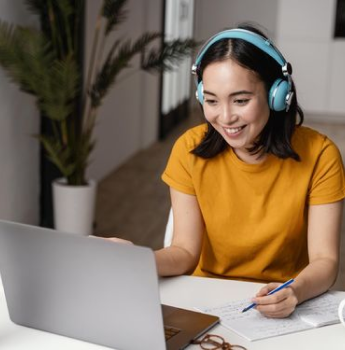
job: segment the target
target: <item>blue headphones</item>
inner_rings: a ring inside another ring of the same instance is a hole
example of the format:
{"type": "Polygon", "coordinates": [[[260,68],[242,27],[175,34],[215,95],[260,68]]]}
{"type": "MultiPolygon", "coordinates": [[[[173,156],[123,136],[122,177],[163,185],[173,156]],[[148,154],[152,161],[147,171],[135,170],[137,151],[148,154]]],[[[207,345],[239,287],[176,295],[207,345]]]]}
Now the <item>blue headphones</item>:
{"type": "MultiPolygon", "coordinates": [[[[230,30],[226,30],[219,33],[210,38],[203,46],[197,55],[196,60],[192,67],[192,74],[196,75],[203,57],[209,48],[215,43],[224,39],[242,39],[254,45],[266,53],[281,65],[284,79],[276,79],[269,91],[268,98],[268,103],[271,110],[278,111],[284,110],[288,111],[290,106],[293,95],[292,88],[292,82],[291,75],[292,71],[291,66],[284,58],[277,48],[276,49],[270,40],[258,34],[248,30],[242,29],[232,29],[230,30]]],[[[203,104],[204,100],[202,79],[199,83],[196,81],[197,88],[196,95],[199,102],[203,104]]]]}

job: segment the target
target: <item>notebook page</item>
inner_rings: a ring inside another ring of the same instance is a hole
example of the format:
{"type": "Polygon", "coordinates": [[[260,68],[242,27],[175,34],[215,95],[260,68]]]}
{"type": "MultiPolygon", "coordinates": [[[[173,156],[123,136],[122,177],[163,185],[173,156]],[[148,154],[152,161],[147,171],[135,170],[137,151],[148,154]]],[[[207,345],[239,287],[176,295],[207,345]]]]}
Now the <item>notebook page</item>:
{"type": "Polygon", "coordinates": [[[298,306],[297,311],[298,314],[301,319],[306,322],[309,323],[315,327],[323,326],[340,322],[338,318],[338,308],[341,298],[328,293],[326,293],[318,297],[310,300],[309,300],[298,306]]]}
{"type": "Polygon", "coordinates": [[[250,341],[252,341],[292,333],[313,328],[311,324],[302,321],[296,312],[287,318],[281,319],[266,318],[256,310],[252,309],[244,313],[241,312],[244,307],[248,305],[248,300],[242,300],[221,305],[216,307],[202,308],[197,308],[202,312],[209,313],[220,317],[220,321],[222,325],[250,341]]]}

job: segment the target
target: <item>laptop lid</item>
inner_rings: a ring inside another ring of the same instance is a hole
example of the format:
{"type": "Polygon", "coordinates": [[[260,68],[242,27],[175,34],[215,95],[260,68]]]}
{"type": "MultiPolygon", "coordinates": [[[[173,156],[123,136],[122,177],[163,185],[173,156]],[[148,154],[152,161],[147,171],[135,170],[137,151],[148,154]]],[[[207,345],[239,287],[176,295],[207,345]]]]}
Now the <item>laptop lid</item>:
{"type": "Polygon", "coordinates": [[[178,328],[181,332],[165,343],[162,309],[160,303],[158,281],[154,255],[151,249],[132,245],[120,244],[97,238],[79,236],[43,228],[4,221],[0,221],[0,269],[7,303],[11,320],[18,324],[118,349],[148,349],[153,350],[172,349],[182,349],[194,339],[218,322],[218,318],[191,311],[166,307],[164,314],[171,322],[171,326],[178,328]]]}

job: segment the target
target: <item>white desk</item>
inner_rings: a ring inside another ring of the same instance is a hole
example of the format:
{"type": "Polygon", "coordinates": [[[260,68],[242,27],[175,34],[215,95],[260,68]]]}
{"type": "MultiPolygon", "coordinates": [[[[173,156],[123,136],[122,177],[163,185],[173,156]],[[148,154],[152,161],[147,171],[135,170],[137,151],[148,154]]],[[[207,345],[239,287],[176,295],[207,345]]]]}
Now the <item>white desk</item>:
{"type": "MultiPolygon", "coordinates": [[[[163,303],[191,309],[195,306],[211,306],[221,304],[231,300],[237,300],[253,296],[261,285],[252,283],[183,276],[173,278],[163,279],[160,282],[161,299],[163,303]]],[[[222,336],[231,343],[243,345],[249,350],[310,350],[345,350],[345,328],[339,324],[325,327],[253,342],[249,342],[220,325],[215,327],[211,332],[222,336]]],[[[69,338],[31,329],[13,324],[9,319],[3,290],[0,282],[0,349],[9,350],[59,350],[63,349],[70,350],[104,350],[108,348],[87,343],[69,338]]],[[[187,349],[201,349],[197,346],[191,346],[187,349]]]]}

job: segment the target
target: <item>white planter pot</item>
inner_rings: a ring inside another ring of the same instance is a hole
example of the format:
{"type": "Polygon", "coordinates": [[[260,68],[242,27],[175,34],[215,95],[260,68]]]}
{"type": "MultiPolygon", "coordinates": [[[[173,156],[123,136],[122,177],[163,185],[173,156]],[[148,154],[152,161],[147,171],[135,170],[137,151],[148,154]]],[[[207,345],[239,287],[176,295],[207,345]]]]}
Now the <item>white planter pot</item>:
{"type": "Polygon", "coordinates": [[[54,218],[54,225],[56,230],[84,235],[91,235],[93,226],[95,202],[96,198],[96,182],[92,180],[89,181],[88,185],[82,186],[76,186],[66,185],[66,179],[58,179],[53,182],[53,196],[54,218]]]}

